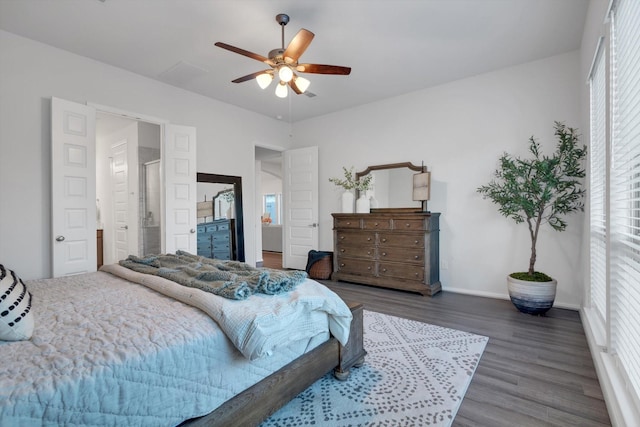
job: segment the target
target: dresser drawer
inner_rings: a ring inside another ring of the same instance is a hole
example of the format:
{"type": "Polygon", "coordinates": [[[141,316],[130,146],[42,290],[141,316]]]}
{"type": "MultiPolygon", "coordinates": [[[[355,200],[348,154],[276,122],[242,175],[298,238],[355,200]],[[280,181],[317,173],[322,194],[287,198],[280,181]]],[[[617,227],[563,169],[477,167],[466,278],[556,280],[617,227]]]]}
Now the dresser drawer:
{"type": "Polygon", "coordinates": [[[349,245],[354,246],[371,245],[375,243],[375,232],[360,232],[356,233],[342,232],[338,231],[336,237],[337,235],[337,240],[336,244],[341,246],[345,246],[349,245]]]}
{"type": "Polygon", "coordinates": [[[362,224],[362,229],[369,229],[373,230],[377,229],[382,230],[387,230],[391,229],[391,221],[386,219],[363,219],[362,224]]]}
{"type": "Polygon", "coordinates": [[[227,249],[227,251],[217,251],[217,250],[213,252],[213,257],[214,259],[225,260],[230,260],[230,253],[227,249]]]}
{"type": "Polygon", "coordinates": [[[226,231],[230,229],[230,225],[229,222],[224,222],[226,223],[218,224],[217,227],[217,231],[226,231]]]}
{"type": "Polygon", "coordinates": [[[390,247],[381,246],[378,250],[378,255],[377,259],[381,261],[393,261],[423,264],[424,262],[424,248],[412,248],[390,247]]]}
{"type": "Polygon", "coordinates": [[[216,231],[218,226],[214,224],[206,224],[205,227],[205,233],[210,233],[216,231]]]}
{"type": "Polygon", "coordinates": [[[411,280],[424,281],[424,267],[404,264],[400,263],[396,263],[380,262],[378,266],[378,275],[381,277],[397,278],[411,280]]]}
{"type": "Polygon", "coordinates": [[[334,227],[337,229],[359,229],[360,227],[360,220],[358,219],[349,219],[335,218],[334,227]]]}
{"type": "Polygon", "coordinates": [[[380,246],[398,246],[410,248],[424,248],[424,234],[411,234],[379,233],[379,240],[378,242],[380,246]]]}
{"type": "Polygon", "coordinates": [[[421,219],[394,219],[394,230],[415,230],[417,231],[426,229],[425,225],[425,221],[421,219]]]}
{"type": "Polygon", "coordinates": [[[227,242],[227,244],[230,240],[230,236],[229,233],[216,233],[212,234],[212,239],[214,243],[214,244],[218,245],[220,243],[227,242]]]}
{"type": "Polygon", "coordinates": [[[359,275],[372,276],[375,272],[375,262],[373,261],[361,260],[349,258],[342,257],[338,255],[337,262],[337,271],[341,273],[348,274],[355,274],[359,275]]]}
{"type": "Polygon", "coordinates": [[[342,245],[338,244],[337,247],[337,255],[345,257],[354,258],[359,258],[374,259],[376,251],[375,252],[375,247],[371,246],[371,247],[354,246],[342,245]]]}

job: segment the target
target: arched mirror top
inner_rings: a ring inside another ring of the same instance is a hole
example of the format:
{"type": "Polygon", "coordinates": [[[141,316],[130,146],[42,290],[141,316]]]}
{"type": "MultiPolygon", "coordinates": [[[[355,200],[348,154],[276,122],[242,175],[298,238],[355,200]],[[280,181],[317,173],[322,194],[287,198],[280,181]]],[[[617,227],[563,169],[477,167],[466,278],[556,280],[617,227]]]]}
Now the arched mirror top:
{"type": "MultiPolygon", "coordinates": [[[[417,166],[410,162],[396,163],[369,166],[364,170],[356,173],[355,177],[357,180],[368,175],[372,175],[371,189],[366,191],[371,200],[371,209],[388,209],[421,208],[421,201],[413,201],[413,175],[426,171],[426,166],[417,166]]],[[[360,197],[360,191],[357,191],[356,197],[360,197]]]]}

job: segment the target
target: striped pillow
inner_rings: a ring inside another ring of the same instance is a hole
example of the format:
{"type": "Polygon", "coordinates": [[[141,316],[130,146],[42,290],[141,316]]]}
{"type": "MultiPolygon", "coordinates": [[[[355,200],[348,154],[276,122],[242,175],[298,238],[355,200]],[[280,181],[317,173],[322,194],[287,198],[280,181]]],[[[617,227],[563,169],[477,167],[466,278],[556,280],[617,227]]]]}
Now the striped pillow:
{"type": "Polygon", "coordinates": [[[31,338],[34,327],[33,313],[31,313],[31,295],[22,281],[14,272],[6,268],[0,264],[0,340],[10,341],[27,340],[31,338]]]}

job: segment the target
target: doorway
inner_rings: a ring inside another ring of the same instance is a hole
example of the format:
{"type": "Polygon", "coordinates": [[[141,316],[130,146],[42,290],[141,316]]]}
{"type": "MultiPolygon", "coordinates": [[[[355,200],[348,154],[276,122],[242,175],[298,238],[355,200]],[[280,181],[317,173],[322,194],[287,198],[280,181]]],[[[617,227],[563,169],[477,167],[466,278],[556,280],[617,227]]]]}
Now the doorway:
{"type": "Polygon", "coordinates": [[[102,111],[96,112],[96,225],[103,238],[103,258],[105,264],[113,263],[131,254],[141,256],[160,253],[161,249],[162,224],[161,191],[161,125],[102,111]]]}
{"type": "Polygon", "coordinates": [[[283,220],[282,199],[283,185],[282,152],[263,147],[255,146],[255,157],[257,165],[258,178],[256,183],[257,193],[256,203],[257,207],[256,211],[259,216],[260,249],[257,259],[262,259],[263,266],[271,268],[282,268],[283,240],[283,220]]]}

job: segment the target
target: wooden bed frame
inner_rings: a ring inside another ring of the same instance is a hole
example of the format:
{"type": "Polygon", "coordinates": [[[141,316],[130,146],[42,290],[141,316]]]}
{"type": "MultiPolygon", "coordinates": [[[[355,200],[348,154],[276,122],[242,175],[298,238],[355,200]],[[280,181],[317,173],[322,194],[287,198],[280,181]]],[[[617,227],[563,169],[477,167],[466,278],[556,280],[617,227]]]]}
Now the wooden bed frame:
{"type": "Polygon", "coordinates": [[[227,401],[211,413],[202,417],[186,421],[180,425],[192,427],[199,426],[228,426],[232,425],[257,426],[263,421],[324,375],[333,370],[337,380],[348,380],[350,367],[359,366],[363,363],[366,352],[363,346],[363,304],[348,304],[353,314],[353,318],[350,329],[350,337],[346,346],[342,346],[336,339],[332,337],[324,343],[293,361],[279,370],[227,401]]]}

